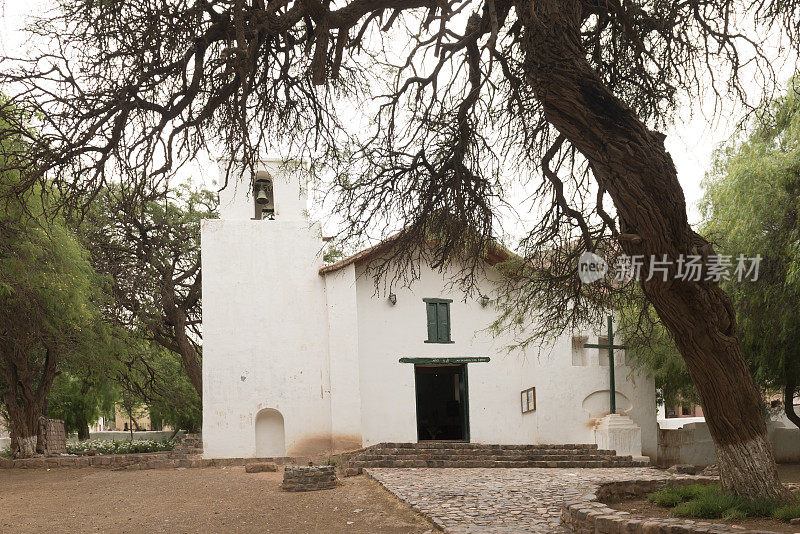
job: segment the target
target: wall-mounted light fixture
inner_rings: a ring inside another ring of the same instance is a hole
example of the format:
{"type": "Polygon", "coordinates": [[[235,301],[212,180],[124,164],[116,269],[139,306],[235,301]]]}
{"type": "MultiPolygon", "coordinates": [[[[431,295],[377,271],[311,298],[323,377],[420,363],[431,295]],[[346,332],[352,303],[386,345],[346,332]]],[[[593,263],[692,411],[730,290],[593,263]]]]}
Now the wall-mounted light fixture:
{"type": "Polygon", "coordinates": [[[481,295],[480,302],[482,307],[486,307],[488,306],[490,302],[490,298],[488,296],[484,295],[482,297],[481,295]]]}
{"type": "Polygon", "coordinates": [[[390,304],[394,306],[395,305],[397,301],[397,297],[396,294],[392,293],[390,293],[388,297],[388,302],[389,300],[390,304]]]}

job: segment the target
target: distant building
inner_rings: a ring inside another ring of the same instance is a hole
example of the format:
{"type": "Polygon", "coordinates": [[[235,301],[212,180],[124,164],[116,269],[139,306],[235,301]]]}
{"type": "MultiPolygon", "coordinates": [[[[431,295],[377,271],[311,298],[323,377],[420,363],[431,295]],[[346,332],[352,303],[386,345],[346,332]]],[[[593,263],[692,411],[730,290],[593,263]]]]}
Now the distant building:
{"type": "Polygon", "coordinates": [[[669,406],[665,407],[665,418],[674,418],[697,417],[704,417],[702,407],[695,404],[689,403],[673,406],[669,406]]]}

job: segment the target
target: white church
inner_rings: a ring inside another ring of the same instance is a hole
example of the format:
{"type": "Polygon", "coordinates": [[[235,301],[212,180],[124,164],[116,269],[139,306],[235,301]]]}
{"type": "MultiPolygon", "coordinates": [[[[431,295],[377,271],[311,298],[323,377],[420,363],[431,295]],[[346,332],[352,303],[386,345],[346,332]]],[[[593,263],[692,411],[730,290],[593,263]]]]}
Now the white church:
{"type": "Polygon", "coordinates": [[[491,299],[501,275],[494,267],[503,254],[485,258],[487,267],[480,293],[491,298],[468,298],[448,286],[449,275],[423,265],[420,278],[409,289],[397,287],[388,295],[376,294],[374,280],[365,270],[389,245],[373,247],[330,265],[324,264],[321,228],[308,220],[306,183],[294,173],[285,173],[279,160],[262,161],[253,186],[249,173],[220,192],[219,219],[202,221],[203,361],[203,455],[212,458],[305,456],[357,449],[382,442],[455,441],[494,444],[540,444],[597,443],[603,448],[617,448],[619,454],[645,455],[655,460],[657,433],[655,390],[653,380],[628,368],[623,353],[616,358],[616,416],[609,416],[609,360],[607,350],[582,347],[585,343],[604,344],[604,327],[563,336],[541,350],[507,352],[511,335],[493,335],[486,329],[498,316],[491,299]]]}

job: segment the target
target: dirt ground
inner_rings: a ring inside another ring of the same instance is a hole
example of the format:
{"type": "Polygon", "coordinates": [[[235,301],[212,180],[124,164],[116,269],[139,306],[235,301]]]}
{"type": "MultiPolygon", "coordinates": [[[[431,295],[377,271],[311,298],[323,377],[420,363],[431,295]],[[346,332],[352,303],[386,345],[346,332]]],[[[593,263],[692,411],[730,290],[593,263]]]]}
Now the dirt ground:
{"type": "Polygon", "coordinates": [[[283,473],[246,474],[243,467],[202,469],[123,471],[92,469],[0,470],[0,532],[262,532],[285,533],[422,533],[435,531],[429,522],[396,499],[374,481],[363,476],[345,478],[342,486],[335,489],[301,493],[286,493],[279,488],[283,473]]]}

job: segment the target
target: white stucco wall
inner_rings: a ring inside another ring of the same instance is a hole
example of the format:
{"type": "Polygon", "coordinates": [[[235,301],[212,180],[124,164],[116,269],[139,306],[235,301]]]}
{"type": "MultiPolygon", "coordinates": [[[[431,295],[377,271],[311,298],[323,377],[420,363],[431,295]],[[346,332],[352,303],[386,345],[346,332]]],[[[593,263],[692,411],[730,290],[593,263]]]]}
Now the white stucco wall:
{"type": "MultiPolygon", "coordinates": [[[[359,323],[360,387],[364,446],[383,441],[412,442],[417,441],[414,371],[414,364],[399,363],[400,357],[490,357],[490,363],[468,363],[469,421],[471,442],[514,444],[537,443],[595,443],[594,424],[608,409],[593,414],[585,410],[583,401],[594,392],[608,404],[608,367],[599,366],[598,350],[587,349],[587,366],[572,366],[572,336],[563,336],[542,350],[506,352],[506,348],[514,342],[507,333],[494,337],[486,330],[498,313],[491,305],[484,308],[477,299],[464,300],[464,294],[448,288],[449,276],[422,266],[420,279],[410,288],[396,288],[397,305],[391,306],[384,295],[375,296],[374,283],[361,267],[357,272],[357,294],[359,323]],[[452,344],[424,344],[427,334],[425,307],[422,298],[448,298],[453,300],[451,306],[452,344]],[[530,387],[536,387],[537,409],[534,413],[520,413],[520,392],[530,387]]],[[[642,427],[643,454],[656,457],[656,407],[654,382],[643,376],[633,375],[620,356],[617,368],[617,391],[627,398],[628,415],[642,427]]],[[[492,280],[499,276],[493,269],[489,269],[488,278],[481,290],[484,295],[493,293],[492,280]]],[[[618,397],[620,409],[626,407],[624,400],[618,397]]],[[[589,338],[596,343],[596,332],[589,338]]]]}
{"type": "MultiPolygon", "coordinates": [[[[236,208],[227,219],[202,221],[203,309],[204,352],[203,357],[203,436],[205,457],[251,457],[256,455],[255,417],[264,408],[277,409],[284,418],[286,455],[303,455],[328,449],[330,445],[331,413],[328,356],[328,325],[324,279],[317,274],[322,262],[319,229],[310,226],[301,212],[292,216],[285,210],[273,221],[245,219],[243,208],[236,208]]],[[[245,202],[235,198],[230,206],[243,206],[245,202]]]]}
{"type": "Polygon", "coordinates": [[[360,380],[358,340],[359,320],[356,297],[355,268],[352,264],[324,277],[326,293],[329,334],[330,380],[331,388],[332,448],[336,450],[347,450],[360,448],[362,444],[360,380]]]}

